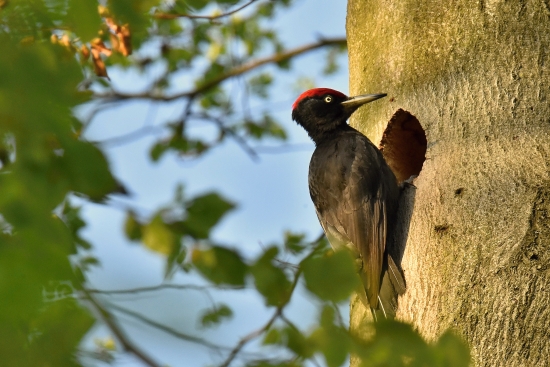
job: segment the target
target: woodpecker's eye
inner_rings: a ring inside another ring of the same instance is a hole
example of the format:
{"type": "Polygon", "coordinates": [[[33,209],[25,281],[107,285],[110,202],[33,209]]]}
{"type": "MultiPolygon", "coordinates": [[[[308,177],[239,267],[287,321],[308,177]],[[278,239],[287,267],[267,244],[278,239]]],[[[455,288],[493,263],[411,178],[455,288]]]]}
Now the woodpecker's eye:
{"type": "Polygon", "coordinates": [[[331,103],[333,99],[332,96],[328,95],[324,98],[324,101],[327,103],[331,103]]]}

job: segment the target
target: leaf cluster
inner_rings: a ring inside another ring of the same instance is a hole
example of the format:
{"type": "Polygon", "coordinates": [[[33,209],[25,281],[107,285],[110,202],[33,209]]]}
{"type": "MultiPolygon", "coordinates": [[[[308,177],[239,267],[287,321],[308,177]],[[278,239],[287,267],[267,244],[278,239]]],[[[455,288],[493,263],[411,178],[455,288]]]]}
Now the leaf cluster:
{"type": "Polygon", "coordinates": [[[71,115],[71,109],[86,100],[86,94],[77,92],[76,84],[82,77],[80,67],[62,46],[38,43],[21,45],[4,36],[0,36],[0,69],[3,76],[0,85],[0,144],[3,158],[0,170],[0,210],[3,228],[0,238],[0,293],[4,302],[0,302],[0,347],[4,365],[78,365],[71,354],[94,321],[85,309],[77,306],[73,300],[44,303],[43,289],[53,282],[66,281],[81,282],[80,272],[75,272],[69,258],[79,250],[86,250],[90,245],[77,234],[84,224],[77,209],[65,200],[70,193],[77,193],[93,200],[101,200],[118,186],[110,171],[104,154],[95,146],[78,138],[75,132],[81,124],[71,115]]]}

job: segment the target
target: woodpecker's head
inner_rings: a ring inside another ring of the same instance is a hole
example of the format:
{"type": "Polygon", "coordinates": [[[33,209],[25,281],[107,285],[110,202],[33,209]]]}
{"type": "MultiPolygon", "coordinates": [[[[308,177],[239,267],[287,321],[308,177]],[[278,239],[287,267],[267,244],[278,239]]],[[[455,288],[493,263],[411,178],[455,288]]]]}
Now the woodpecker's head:
{"type": "Polygon", "coordinates": [[[338,91],[327,88],[315,88],[302,93],[293,104],[292,119],[304,128],[315,143],[323,135],[337,129],[340,125],[345,125],[347,120],[356,109],[365,104],[386,96],[386,94],[372,94],[349,97],[338,91]]]}

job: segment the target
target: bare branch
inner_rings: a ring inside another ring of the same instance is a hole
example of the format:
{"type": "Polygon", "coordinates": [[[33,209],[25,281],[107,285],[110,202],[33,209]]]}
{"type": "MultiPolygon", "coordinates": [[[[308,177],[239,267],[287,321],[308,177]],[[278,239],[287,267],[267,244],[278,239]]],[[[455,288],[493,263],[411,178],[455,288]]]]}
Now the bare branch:
{"type": "Polygon", "coordinates": [[[337,304],[334,302],[333,301],[332,306],[335,311],[336,319],[338,321],[340,328],[341,326],[344,330],[345,329],[347,328],[346,323],[345,323],[339,308],[337,304]]]}
{"type": "Polygon", "coordinates": [[[273,315],[263,327],[250,333],[241,339],[234,349],[230,353],[226,360],[219,367],[228,367],[233,360],[234,360],[237,355],[248,343],[257,338],[267,331],[279,317],[282,311],[282,308],[277,308],[275,313],[273,315]]]}
{"type": "Polygon", "coordinates": [[[110,308],[117,311],[129,316],[143,323],[183,340],[198,344],[203,346],[217,351],[222,350],[226,350],[231,349],[228,347],[220,346],[209,342],[201,338],[186,334],[160,323],[150,319],[144,316],[139,313],[120,306],[115,304],[109,304],[110,308]]]}
{"type": "Polygon", "coordinates": [[[147,136],[154,135],[161,133],[165,128],[164,126],[144,126],[129,133],[97,141],[91,141],[92,143],[101,145],[107,147],[113,147],[122,145],[130,143],[138,140],[147,136]]]}
{"type": "Polygon", "coordinates": [[[165,19],[169,20],[173,19],[182,18],[196,19],[215,20],[232,15],[232,14],[236,13],[252,4],[258,0],[252,0],[238,8],[235,9],[228,12],[217,15],[208,16],[202,15],[183,14],[161,13],[157,13],[153,14],[153,17],[159,19],[165,19]]]}
{"type": "Polygon", "coordinates": [[[288,326],[297,331],[299,331],[298,327],[283,314],[281,314],[280,319],[285,322],[288,326]]]}
{"type": "Polygon", "coordinates": [[[125,351],[134,354],[139,359],[147,365],[151,367],[161,367],[161,365],[156,362],[149,356],[130,341],[121,327],[117,323],[115,317],[110,313],[88,292],[84,290],[86,297],[100,315],[107,326],[113,333],[122,346],[125,351]]]}
{"type": "Polygon", "coordinates": [[[231,287],[207,286],[202,286],[191,284],[159,284],[161,285],[146,287],[141,287],[125,289],[111,290],[91,289],[87,289],[88,293],[107,294],[134,294],[146,292],[157,291],[168,289],[189,290],[206,291],[211,289],[222,290],[235,290],[244,289],[244,287],[231,287]]]}
{"type": "Polygon", "coordinates": [[[259,337],[269,330],[276,320],[282,316],[284,308],[288,305],[301,275],[301,269],[298,269],[295,274],[291,287],[286,300],[281,304],[277,308],[272,316],[267,322],[264,326],[250,333],[241,339],[237,345],[233,348],[228,356],[224,362],[219,367],[228,367],[231,363],[246,345],[255,339],[259,337]]]}
{"type": "Polygon", "coordinates": [[[199,113],[191,116],[193,117],[201,119],[215,123],[222,132],[232,137],[239,146],[249,155],[252,160],[257,162],[259,160],[259,156],[253,148],[249,146],[246,140],[232,130],[227,128],[224,123],[223,119],[204,113],[199,113]]]}
{"type": "Polygon", "coordinates": [[[170,101],[182,98],[187,98],[194,97],[205,92],[224,81],[249,72],[259,67],[269,64],[282,62],[290,59],[296,56],[321,48],[329,46],[341,46],[346,44],[346,38],[333,38],[331,39],[323,39],[318,42],[296,48],[285,52],[277,53],[271,56],[248,62],[236,67],[221,75],[205,82],[201,84],[192,90],[171,95],[165,95],[157,93],[146,92],[142,93],[125,93],[114,91],[103,93],[97,93],[93,96],[97,99],[123,100],[125,99],[146,99],[162,101],[170,101]]]}
{"type": "Polygon", "coordinates": [[[120,106],[121,101],[113,100],[103,100],[96,102],[96,105],[92,107],[92,108],[88,115],[82,118],[82,125],[81,134],[83,134],[97,115],[111,108],[114,108],[120,106]]]}

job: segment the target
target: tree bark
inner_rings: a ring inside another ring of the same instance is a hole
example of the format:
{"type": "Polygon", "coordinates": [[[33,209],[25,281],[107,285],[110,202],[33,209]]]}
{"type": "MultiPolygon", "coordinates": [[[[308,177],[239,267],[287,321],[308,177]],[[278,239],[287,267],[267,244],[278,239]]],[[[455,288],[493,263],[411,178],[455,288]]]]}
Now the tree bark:
{"type": "MultiPolygon", "coordinates": [[[[398,109],[403,109],[416,117],[426,132],[428,148],[423,168],[415,181],[416,197],[402,263],[408,288],[406,293],[399,301],[398,318],[412,323],[427,340],[432,340],[451,327],[469,343],[475,366],[546,366],[550,365],[550,69],[550,2],[546,0],[520,1],[490,0],[457,0],[437,1],[349,0],[347,23],[350,77],[350,95],[385,92],[389,97],[359,110],[350,122],[375,142],[379,142],[389,120],[398,109]]],[[[369,313],[355,300],[351,307],[351,327],[357,331],[369,313]]]]}

